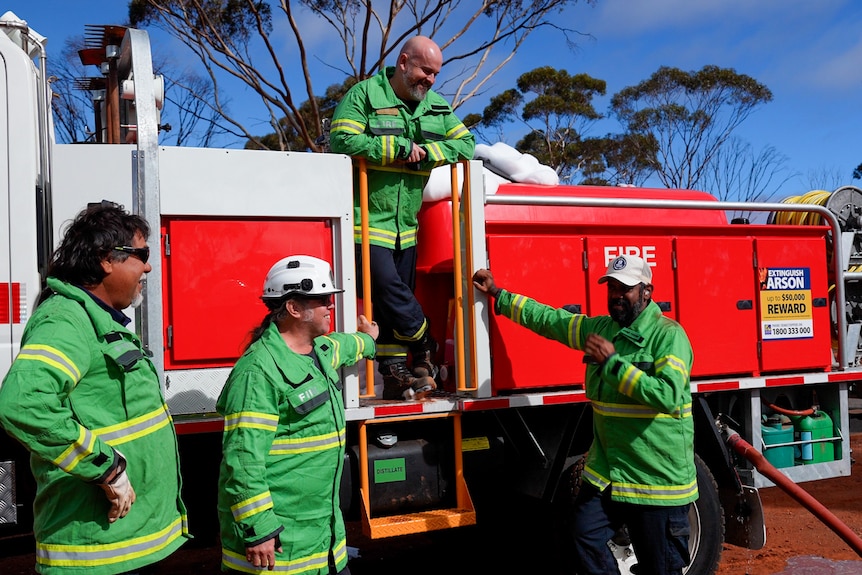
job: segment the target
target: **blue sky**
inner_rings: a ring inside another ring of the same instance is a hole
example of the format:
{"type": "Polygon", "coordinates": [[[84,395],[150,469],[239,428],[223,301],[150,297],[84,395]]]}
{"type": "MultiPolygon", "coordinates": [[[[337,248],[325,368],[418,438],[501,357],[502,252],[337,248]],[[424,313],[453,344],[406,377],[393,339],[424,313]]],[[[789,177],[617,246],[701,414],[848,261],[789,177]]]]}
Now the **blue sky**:
{"type": "MultiPolygon", "coordinates": [[[[843,184],[861,185],[859,180],[851,181],[852,170],[862,162],[862,4],[857,0],[658,0],[600,0],[595,6],[577,5],[558,17],[557,23],[586,34],[573,52],[567,48],[561,35],[549,31],[535,34],[487,90],[493,95],[513,86],[519,74],[541,65],[551,65],[574,74],[583,72],[606,81],[608,97],[594,103],[604,113],[611,94],[647,78],[662,65],[697,71],[706,64],[732,68],[767,85],[775,99],[757,110],[736,132],[757,150],[769,145],[788,158],[787,168],[797,175],[784,185],[778,197],[803,193],[814,187],[833,187],[843,184]]],[[[6,0],[0,11],[11,10],[48,38],[49,57],[60,50],[67,36],[83,34],[84,24],[116,24],[126,20],[126,0],[6,0]]],[[[594,126],[595,135],[619,130],[615,122],[606,121],[594,126]]],[[[154,49],[171,51],[171,40],[153,35],[154,49]]],[[[487,101],[474,100],[461,109],[463,113],[480,111],[487,101]]],[[[331,49],[333,42],[321,34],[321,50],[331,49]]],[[[234,109],[241,107],[243,94],[234,94],[234,109]]],[[[331,81],[315,82],[319,92],[331,81]]],[[[518,134],[506,138],[513,144],[518,134]]]]}

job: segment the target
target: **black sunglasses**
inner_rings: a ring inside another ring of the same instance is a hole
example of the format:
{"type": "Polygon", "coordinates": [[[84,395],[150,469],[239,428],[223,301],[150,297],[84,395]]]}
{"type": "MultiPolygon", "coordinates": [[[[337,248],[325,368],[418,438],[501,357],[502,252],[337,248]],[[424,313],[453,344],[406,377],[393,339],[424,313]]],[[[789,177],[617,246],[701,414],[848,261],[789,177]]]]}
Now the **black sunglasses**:
{"type": "Polygon", "coordinates": [[[113,250],[123,252],[128,254],[138,259],[143,263],[146,264],[149,258],[150,254],[150,249],[148,246],[146,247],[137,248],[129,246],[118,246],[113,248],[113,250]]]}

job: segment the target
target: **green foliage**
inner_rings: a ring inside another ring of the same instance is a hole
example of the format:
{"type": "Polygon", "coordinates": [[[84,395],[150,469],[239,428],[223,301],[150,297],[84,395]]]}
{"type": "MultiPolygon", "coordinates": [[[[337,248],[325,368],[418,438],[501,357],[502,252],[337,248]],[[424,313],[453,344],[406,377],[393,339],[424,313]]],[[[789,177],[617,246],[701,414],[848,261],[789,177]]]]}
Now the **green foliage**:
{"type": "Polygon", "coordinates": [[[696,188],[718,150],[731,135],[734,129],[759,106],[772,100],[772,93],[767,87],[748,76],[730,69],[709,65],[698,71],[688,72],[669,67],[662,67],[646,80],[634,86],[624,89],[612,97],[611,109],[629,133],[653,137],[660,166],[658,174],[664,185],[675,188],[696,188]]]}
{"type": "MultiPolygon", "coordinates": [[[[333,84],[327,88],[324,96],[315,97],[316,107],[321,119],[322,124],[318,141],[320,145],[328,144],[328,130],[323,129],[323,125],[327,126],[333,115],[337,105],[349,89],[358,81],[354,77],[349,77],[341,84],[333,84]]],[[[248,140],[245,145],[245,149],[266,149],[273,150],[310,151],[302,135],[292,128],[286,118],[282,118],[280,122],[280,129],[286,136],[286,143],[283,147],[277,134],[273,132],[257,139],[258,141],[248,140]]],[[[300,115],[309,126],[314,125],[315,119],[315,109],[307,99],[298,108],[300,115]]]]}
{"type": "Polygon", "coordinates": [[[855,168],[852,175],[853,179],[862,179],[862,164],[861,164],[855,168]]]}
{"type": "Polygon", "coordinates": [[[655,167],[655,147],[644,135],[588,137],[588,129],[592,123],[604,117],[594,108],[593,99],[606,93],[606,82],[584,74],[571,75],[566,71],[544,66],[522,74],[517,80],[517,86],[491,98],[477,124],[479,131],[495,130],[502,131],[504,126],[513,122],[520,122],[528,127],[529,131],[515,146],[520,152],[532,154],[542,163],[553,167],[563,180],[599,185],[642,182],[655,167]]]}

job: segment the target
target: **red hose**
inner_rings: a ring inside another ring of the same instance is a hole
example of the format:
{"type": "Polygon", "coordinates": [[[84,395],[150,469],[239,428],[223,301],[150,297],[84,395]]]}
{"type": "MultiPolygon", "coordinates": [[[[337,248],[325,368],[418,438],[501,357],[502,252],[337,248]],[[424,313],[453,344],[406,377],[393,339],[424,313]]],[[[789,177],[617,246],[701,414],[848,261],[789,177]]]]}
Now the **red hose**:
{"type": "Polygon", "coordinates": [[[727,443],[734,451],[752,463],[758,471],[769,479],[794,499],[801,504],[844,540],[858,555],[862,556],[862,539],[822,504],[768,462],[764,456],[751,445],[741,438],[738,433],[728,430],[727,443]]]}
{"type": "Polygon", "coordinates": [[[808,416],[813,416],[817,413],[817,408],[813,407],[803,410],[794,410],[782,408],[763,399],[762,398],[762,403],[774,411],[781,414],[789,416],[799,416],[803,417],[808,416]]]}

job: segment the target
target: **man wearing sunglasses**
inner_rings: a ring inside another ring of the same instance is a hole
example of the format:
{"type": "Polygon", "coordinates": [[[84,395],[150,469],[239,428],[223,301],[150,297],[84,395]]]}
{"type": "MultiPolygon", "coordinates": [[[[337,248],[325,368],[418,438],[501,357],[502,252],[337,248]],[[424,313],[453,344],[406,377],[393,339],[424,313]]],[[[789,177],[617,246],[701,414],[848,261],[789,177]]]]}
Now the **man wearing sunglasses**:
{"type": "Polygon", "coordinates": [[[82,211],[69,226],[50,263],[46,288],[22,335],[21,350],[0,387],[0,425],[29,450],[37,488],[34,509],[37,570],[44,575],[79,573],[107,575],[137,571],[167,556],[180,546],[187,535],[185,509],[180,497],[180,478],[176,435],[161,392],[157,373],[138,337],[126,327],[131,320],[122,310],[142,303],[142,281],[150,270],[147,221],[110,202],[101,202],[82,211]]]}

